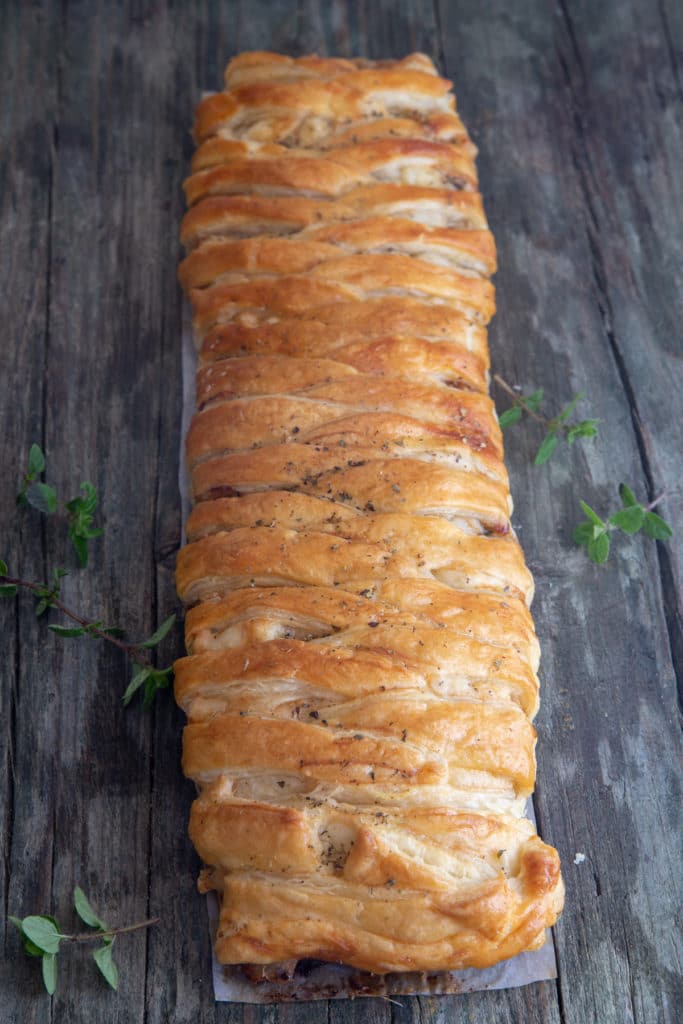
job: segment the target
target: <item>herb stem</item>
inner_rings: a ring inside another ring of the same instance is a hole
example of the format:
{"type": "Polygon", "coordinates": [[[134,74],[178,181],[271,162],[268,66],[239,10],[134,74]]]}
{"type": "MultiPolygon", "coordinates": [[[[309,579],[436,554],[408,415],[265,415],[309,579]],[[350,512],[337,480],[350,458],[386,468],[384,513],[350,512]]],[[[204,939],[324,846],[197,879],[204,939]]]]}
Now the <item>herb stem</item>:
{"type": "Polygon", "coordinates": [[[533,410],[514,390],[504,379],[497,374],[494,374],[494,380],[504,391],[510,395],[513,400],[515,405],[523,409],[533,419],[547,426],[551,422],[533,410]]]}
{"type": "Polygon", "coordinates": [[[118,928],[109,928],[103,931],[94,931],[74,934],[72,935],[62,935],[63,940],[74,943],[100,941],[106,938],[115,937],[122,934],[131,932],[156,925],[160,922],[160,918],[156,917],[118,928]]]}
{"type": "Polygon", "coordinates": [[[651,511],[664,500],[667,496],[667,492],[663,491],[662,493],[647,505],[645,507],[645,511],[651,511]]]}
{"type": "MultiPolygon", "coordinates": [[[[123,651],[133,660],[141,664],[146,663],[140,660],[140,649],[137,645],[128,643],[95,626],[87,620],[69,608],[55,596],[51,596],[50,605],[56,608],[73,621],[87,630],[91,634],[96,636],[113,644],[123,651]]],[[[6,576],[0,576],[0,585],[13,585],[39,593],[43,592],[47,589],[45,585],[17,578],[6,576]]]]}

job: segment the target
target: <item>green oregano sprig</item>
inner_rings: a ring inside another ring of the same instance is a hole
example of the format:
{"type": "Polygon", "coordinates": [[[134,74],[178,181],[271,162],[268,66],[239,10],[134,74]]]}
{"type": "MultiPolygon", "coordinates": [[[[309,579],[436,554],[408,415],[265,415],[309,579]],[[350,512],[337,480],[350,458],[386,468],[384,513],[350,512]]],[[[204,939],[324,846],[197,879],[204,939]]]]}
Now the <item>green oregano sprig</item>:
{"type": "Polygon", "coordinates": [[[94,513],[98,503],[98,497],[97,492],[91,483],[86,481],[81,483],[81,490],[83,494],[72,499],[65,504],[68,515],[69,535],[77,555],[80,567],[85,568],[88,562],[88,541],[103,535],[103,528],[92,528],[94,513]]]}
{"type": "MultiPolygon", "coordinates": [[[[124,704],[128,705],[138,690],[143,689],[143,702],[145,709],[150,707],[157,692],[169,687],[173,674],[172,666],[158,668],[149,663],[146,652],[161,643],[176,622],[175,614],[168,617],[150,637],[136,642],[125,641],[121,628],[105,624],[103,620],[91,620],[70,609],[61,599],[62,580],[69,574],[67,569],[58,568],[53,571],[51,582],[33,581],[9,575],[6,563],[0,559],[0,597],[15,597],[21,588],[30,592],[36,600],[35,613],[40,617],[50,609],[58,610],[75,624],[69,626],[51,622],[47,628],[56,635],[65,639],[83,637],[106,640],[121,649],[129,658],[132,668],[132,677],[123,697],[124,704]]],[[[89,483],[81,483],[81,495],[66,503],[68,532],[82,568],[88,563],[88,541],[102,534],[102,528],[93,528],[92,523],[98,499],[96,489],[89,483]]],[[[55,490],[35,479],[45,470],[45,457],[39,446],[34,444],[30,449],[27,468],[17,500],[20,506],[31,505],[45,514],[51,514],[58,508],[55,490]]]]}
{"type": "Polygon", "coordinates": [[[114,928],[105,923],[95,911],[81,888],[77,886],[74,890],[74,907],[81,920],[94,931],[73,934],[63,933],[57,921],[52,915],[30,915],[21,919],[10,915],[9,919],[20,932],[25,953],[29,956],[41,958],[43,983],[47,992],[51,995],[55,993],[57,980],[57,959],[62,943],[79,943],[101,941],[101,945],[93,951],[93,958],[101,974],[113,989],[118,989],[119,977],[118,968],[113,958],[112,949],[117,936],[152,926],[160,922],[158,917],[144,920],[131,925],[114,928]]]}
{"type": "Polygon", "coordinates": [[[21,506],[30,505],[44,514],[52,515],[57,511],[57,497],[56,490],[51,486],[36,479],[44,473],[46,463],[44,454],[39,446],[35,443],[30,446],[27,468],[22,481],[22,485],[17,497],[17,504],[21,506]]]}
{"type": "Polygon", "coordinates": [[[132,663],[132,678],[123,696],[124,705],[128,705],[137,691],[144,685],[143,702],[145,709],[150,707],[157,692],[168,687],[173,677],[173,666],[158,668],[146,661],[145,652],[161,643],[176,622],[176,614],[169,616],[150,637],[136,642],[129,642],[121,639],[122,631],[118,627],[105,625],[102,620],[88,620],[65,605],[60,596],[61,579],[69,573],[61,569],[55,570],[53,587],[45,583],[30,581],[9,575],[6,563],[0,559],[0,597],[15,597],[20,589],[31,591],[36,599],[36,613],[39,617],[48,609],[56,609],[77,625],[70,627],[51,622],[47,629],[64,639],[82,637],[105,640],[115,645],[125,653],[132,663]]]}
{"type": "MultiPolygon", "coordinates": [[[[664,494],[645,506],[637,501],[632,490],[625,483],[618,487],[623,506],[606,519],[601,518],[587,503],[581,500],[580,505],[586,517],[573,531],[573,538],[576,544],[584,547],[590,559],[597,564],[604,564],[609,556],[611,544],[610,534],[617,530],[629,535],[642,531],[654,540],[667,541],[672,535],[672,530],[668,523],[652,510],[663,500],[664,494]]],[[[541,415],[539,411],[543,398],[543,389],[538,389],[527,395],[519,395],[501,376],[495,375],[494,379],[499,386],[514,399],[514,405],[500,414],[499,423],[502,429],[519,422],[524,413],[546,426],[546,434],[534,459],[535,465],[543,465],[552,455],[563,437],[570,446],[578,438],[593,438],[597,436],[599,420],[592,418],[572,423],[568,422],[583,395],[579,393],[555,416],[549,419],[541,415]]]]}
{"type": "Polygon", "coordinates": [[[581,500],[580,505],[586,517],[574,530],[573,537],[577,544],[585,547],[589,558],[597,564],[604,564],[609,556],[611,544],[610,534],[619,531],[631,535],[642,531],[651,539],[663,541],[669,540],[673,533],[669,524],[653,510],[664,498],[664,493],[646,506],[637,501],[633,492],[627,485],[622,483],[618,488],[623,507],[604,520],[588,504],[581,500]]]}
{"type": "MultiPolygon", "coordinates": [[[[64,507],[67,515],[68,533],[78,559],[80,568],[86,567],[88,560],[88,542],[102,535],[102,528],[93,528],[92,524],[98,503],[98,495],[94,486],[88,481],[83,481],[80,486],[81,494],[66,502],[64,507]]],[[[22,506],[31,506],[43,514],[54,515],[59,507],[56,488],[36,479],[44,473],[46,465],[45,455],[39,445],[34,443],[30,447],[27,466],[17,498],[17,505],[22,506]]]]}
{"type": "Polygon", "coordinates": [[[499,423],[502,430],[520,421],[524,413],[545,426],[546,433],[534,458],[534,465],[541,465],[547,462],[554,453],[562,438],[570,445],[580,438],[593,438],[597,436],[599,419],[590,418],[571,423],[567,422],[574,412],[576,405],[585,397],[579,392],[558,414],[551,418],[544,417],[539,411],[544,395],[543,389],[538,389],[526,396],[517,394],[511,386],[498,375],[494,375],[495,382],[512,397],[514,405],[499,415],[499,423]]]}

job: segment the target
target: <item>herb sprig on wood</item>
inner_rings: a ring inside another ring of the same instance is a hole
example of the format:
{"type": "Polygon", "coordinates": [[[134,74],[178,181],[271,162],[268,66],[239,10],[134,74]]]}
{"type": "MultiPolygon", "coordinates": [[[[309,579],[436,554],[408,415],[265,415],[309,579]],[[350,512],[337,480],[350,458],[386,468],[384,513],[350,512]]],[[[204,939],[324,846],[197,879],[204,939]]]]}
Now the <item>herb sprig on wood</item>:
{"type": "Polygon", "coordinates": [[[617,531],[630,535],[643,531],[651,539],[665,541],[671,538],[673,532],[669,524],[653,510],[664,498],[663,494],[647,505],[640,504],[629,487],[622,483],[618,488],[623,507],[603,520],[584,500],[579,502],[586,518],[577,525],[573,533],[574,540],[579,546],[584,546],[590,559],[598,564],[603,564],[609,556],[611,544],[610,535],[617,531]]]}
{"type": "MultiPolygon", "coordinates": [[[[604,564],[608,559],[611,547],[611,536],[616,530],[631,536],[641,531],[653,540],[666,541],[674,534],[669,524],[653,510],[665,498],[664,493],[645,506],[637,501],[633,491],[623,482],[618,488],[623,507],[604,519],[582,499],[579,503],[586,518],[573,531],[574,542],[585,549],[589,558],[596,564],[604,564]]],[[[534,465],[542,465],[548,461],[563,439],[570,445],[580,438],[595,438],[598,434],[599,419],[591,418],[570,422],[575,409],[584,396],[580,392],[555,416],[548,418],[539,412],[544,396],[543,389],[537,389],[527,395],[519,393],[497,374],[493,379],[513,400],[513,405],[499,415],[500,427],[505,429],[521,421],[524,414],[545,426],[546,433],[534,459],[534,465]]]]}
{"type": "MultiPolygon", "coordinates": [[[[142,690],[144,708],[150,707],[158,691],[169,687],[173,674],[172,666],[158,668],[150,663],[146,652],[157,646],[166,637],[176,621],[175,613],[168,617],[151,636],[139,641],[131,642],[123,639],[123,631],[118,627],[106,624],[103,620],[86,618],[66,605],[61,598],[62,581],[69,575],[69,570],[60,567],[53,570],[51,582],[34,581],[11,575],[5,562],[0,559],[0,597],[13,598],[21,589],[31,593],[36,600],[35,611],[38,618],[53,608],[75,624],[71,626],[51,622],[47,628],[56,635],[65,639],[78,637],[104,640],[114,645],[124,652],[131,663],[132,675],[123,697],[123,703],[127,706],[138,691],[142,690]]],[[[88,564],[88,542],[101,535],[103,530],[92,526],[94,515],[98,502],[97,491],[91,483],[81,483],[81,494],[64,504],[67,529],[81,569],[88,564]]],[[[58,507],[57,493],[53,487],[37,479],[45,471],[46,459],[40,447],[34,443],[30,449],[27,467],[17,499],[19,507],[31,506],[46,515],[56,514],[58,507]]]]}
{"type": "MultiPolygon", "coordinates": [[[[77,556],[80,567],[85,568],[88,562],[88,542],[101,536],[103,532],[102,528],[92,526],[94,515],[98,502],[97,491],[90,482],[86,481],[80,484],[81,493],[64,504],[68,526],[68,533],[77,556]]],[[[38,479],[45,471],[46,463],[44,453],[35,442],[30,448],[27,466],[17,498],[17,505],[22,506],[31,506],[43,514],[52,515],[58,511],[58,500],[56,488],[38,479]]]]}
{"type": "Polygon", "coordinates": [[[30,915],[21,919],[10,915],[9,919],[21,933],[25,954],[41,959],[42,975],[45,988],[50,995],[55,993],[57,981],[57,958],[63,944],[100,942],[92,954],[93,959],[103,977],[113,989],[118,989],[119,977],[118,969],[113,957],[113,945],[118,936],[155,925],[161,919],[151,918],[121,927],[113,927],[105,923],[93,908],[83,890],[77,886],[74,891],[74,906],[79,918],[93,931],[76,933],[65,933],[52,915],[30,915]]]}
{"type": "Polygon", "coordinates": [[[544,396],[543,389],[537,389],[527,396],[519,394],[499,375],[494,375],[494,380],[513,400],[513,405],[499,415],[499,423],[502,430],[520,421],[524,413],[545,427],[546,432],[534,459],[534,465],[541,465],[547,462],[554,453],[562,439],[571,446],[577,439],[591,439],[597,437],[598,431],[599,419],[589,418],[573,422],[568,422],[578,404],[585,396],[580,392],[555,416],[548,418],[539,412],[544,396]]]}

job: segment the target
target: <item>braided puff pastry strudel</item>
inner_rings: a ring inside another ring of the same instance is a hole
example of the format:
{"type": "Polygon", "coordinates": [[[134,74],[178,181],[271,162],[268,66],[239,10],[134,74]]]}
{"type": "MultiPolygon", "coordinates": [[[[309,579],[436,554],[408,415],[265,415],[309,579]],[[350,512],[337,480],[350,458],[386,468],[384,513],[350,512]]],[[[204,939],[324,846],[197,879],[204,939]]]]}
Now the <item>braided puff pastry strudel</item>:
{"type": "Polygon", "coordinates": [[[266,965],[322,958],[378,973],[483,967],[540,945],[563,905],[563,886],[557,853],[541,841],[522,812],[534,785],[539,650],[529,610],[534,586],[510,523],[511,502],[498,423],[488,392],[487,324],[494,312],[495,249],[477,189],[474,148],[456,112],[453,93],[424,54],[386,63],[250,53],[229,62],[225,90],[200,102],[194,127],[198,147],[185,188],[189,207],[180,232],[188,252],[179,275],[192,306],[199,357],[196,412],[186,441],[194,504],[177,567],[177,589],[186,606],[186,656],[176,664],[176,699],[189,718],[184,737],[184,770],[200,787],[189,826],[205,865],[199,887],[217,890],[222,903],[215,952],[222,963],[266,965]]]}

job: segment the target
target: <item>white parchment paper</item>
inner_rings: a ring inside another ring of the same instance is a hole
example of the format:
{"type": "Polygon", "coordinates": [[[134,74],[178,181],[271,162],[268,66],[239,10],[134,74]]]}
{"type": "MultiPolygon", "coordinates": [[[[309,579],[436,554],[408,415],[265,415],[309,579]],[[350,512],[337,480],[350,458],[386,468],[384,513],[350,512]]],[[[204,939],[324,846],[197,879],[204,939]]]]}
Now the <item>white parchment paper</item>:
{"type": "MultiPolygon", "coordinates": [[[[425,995],[444,994],[516,987],[558,977],[552,936],[548,930],[545,944],[540,950],[521,954],[492,968],[422,974],[412,973],[377,976],[339,965],[301,962],[293,979],[253,982],[238,968],[222,966],[213,955],[213,981],[216,1001],[252,1003],[267,1003],[281,1001],[309,1001],[333,998],[353,998],[358,996],[425,995]]],[[[181,496],[183,523],[187,518],[191,507],[189,482],[184,454],[184,442],[195,407],[195,382],[197,359],[189,312],[185,306],[182,348],[183,399],[179,485],[181,496]]],[[[208,921],[213,943],[219,913],[218,898],[213,893],[207,896],[208,921]]],[[[527,816],[535,821],[532,803],[528,801],[527,816]]]]}

